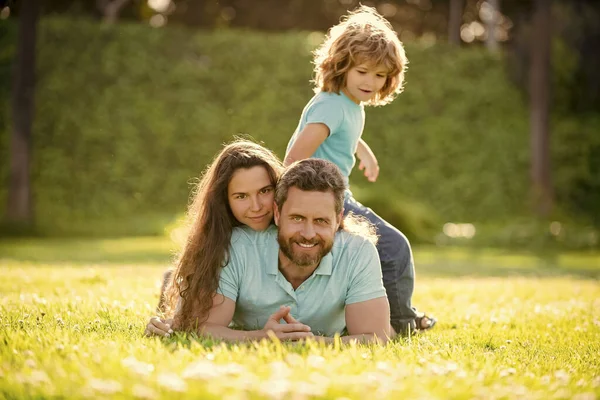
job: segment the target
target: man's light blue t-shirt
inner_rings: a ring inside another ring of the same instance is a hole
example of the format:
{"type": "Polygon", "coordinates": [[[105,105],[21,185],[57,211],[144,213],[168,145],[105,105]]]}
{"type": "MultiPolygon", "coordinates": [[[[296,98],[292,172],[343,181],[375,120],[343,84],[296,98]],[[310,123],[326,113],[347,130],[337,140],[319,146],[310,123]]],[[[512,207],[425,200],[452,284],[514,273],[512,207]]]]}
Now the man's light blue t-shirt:
{"type": "Polygon", "coordinates": [[[286,155],[300,133],[308,123],[323,123],[329,128],[330,134],[318,148],[312,157],[329,160],[339,167],[347,185],[350,174],[355,164],[355,152],[364,128],[365,118],[364,107],[351,101],[343,92],[339,94],[326,92],[318,92],[309,102],[304,109],[295,132],[287,145],[286,155]]]}
{"type": "Polygon", "coordinates": [[[345,305],[365,301],[386,296],[378,254],[374,244],[362,237],[344,232],[336,233],[332,250],[321,261],[319,266],[310,277],[295,290],[278,269],[279,246],[277,240],[277,228],[273,226],[262,232],[257,232],[247,227],[234,228],[232,237],[228,264],[221,271],[218,292],[236,302],[233,324],[238,328],[246,330],[258,330],[263,328],[269,317],[283,305],[291,306],[291,315],[301,322],[310,326],[315,335],[332,336],[345,330],[345,305]]]}

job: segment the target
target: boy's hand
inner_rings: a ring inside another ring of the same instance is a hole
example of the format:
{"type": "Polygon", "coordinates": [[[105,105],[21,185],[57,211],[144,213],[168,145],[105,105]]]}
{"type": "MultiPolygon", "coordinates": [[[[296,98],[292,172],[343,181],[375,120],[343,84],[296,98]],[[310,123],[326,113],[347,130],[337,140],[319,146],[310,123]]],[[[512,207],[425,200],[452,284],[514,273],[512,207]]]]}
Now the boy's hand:
{"type": "Polygon", "coordinates": [[[368,145],[363,139],[359,139],[356,150],[356,154],[360,161],[359,170],[364,170],[364,174],[367,179],[371,182],[375,182],[379,174],[379,168],[377,160],[373,152],[368,145]]]}
{"type": "Polygon", "coordinates": [[[371,182],[375,182],[378,176],[379,172],[379,168],[376,157],[371,153],[370,155],[360,160],[359,170],[364,170],[364,176],[371,182]]]}

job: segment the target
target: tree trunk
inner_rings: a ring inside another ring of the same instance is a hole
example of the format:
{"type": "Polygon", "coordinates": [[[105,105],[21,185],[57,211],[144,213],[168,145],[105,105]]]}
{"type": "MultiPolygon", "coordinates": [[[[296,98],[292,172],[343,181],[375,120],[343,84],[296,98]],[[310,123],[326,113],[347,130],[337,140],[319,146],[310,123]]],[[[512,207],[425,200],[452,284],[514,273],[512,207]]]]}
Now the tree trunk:
{"type": "Polygon", "coordinates": [[[500,0],[487,0],[487,3],[490,9],[491,13],[490,18],[485,21],[487,30],[486,46],[490,52],[496,52],[499,50],[499,46],[498,41],[496,37],[496,32],[497,26],[499,22],[500,4],[500,0]]]}
{"type": "Polygon", "coordinates": [[[23,0],[20,8],[17,50],[16,58],[13,69],[12,104],[12,132],[10,148],[10,170],[6,216],[9,223],[21,225],[31,225],[33,221],[32,209],[30,175],[31,141],[32,136],[31,132],[34,112],[36,33],[40,5],[38,0],[23,0]]]}
{"type": "Polygon", "coordinates": [[[448,37],[449,43],[455,45],[459,46],[461,44],[461,40],[460,31],[462,23],[464,0],[450,0],[449,18],[448,27],[448,37]]]}
{"type": "Polygon", "coordinates": [[[97,0],[97,5],[101,12],[103,16],[103,22],[110,24],[114,24],[118,19],[120,12],[125,5],[130,1],[128,0],[97,0]]]}
{"type": "Polygon", "coordinates": [[[534,210],[539,216],[546,217],[551,211],[553,203],[553,196],[551,184],[550,166],[549,125],[551,50],[551,2],[547,0],[535,0],[533,22],[533,28],[531,44],[531,62],[529,79],[530,83],[530,101],[531,161],[532,194],[534,203],[534,210]]]}

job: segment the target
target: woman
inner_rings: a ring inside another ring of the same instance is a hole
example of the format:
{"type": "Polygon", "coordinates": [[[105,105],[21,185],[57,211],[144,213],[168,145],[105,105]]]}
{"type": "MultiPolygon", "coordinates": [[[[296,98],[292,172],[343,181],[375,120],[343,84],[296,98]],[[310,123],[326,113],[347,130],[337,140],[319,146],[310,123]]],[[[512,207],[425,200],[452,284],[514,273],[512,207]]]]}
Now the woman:
{"type": "Polygon", "coordinates": [[[166,293],[162,294],[159,309],[164,310],[167,316],[173,316],[176,307],[175,320],[153,317],[147,325],[145,333],[151,335],[169,336],[173,327],[179,330],[190,330],[202,323],[213,305],[212,299],[218,288],[220,268],[227,263],[228,251],[233,227],[246,225],[256,230],[264,230],[271,224],[273,216],[273,200],[275,185],[283,168],[280,160],[269,150],[253,142],[245,140],[239,140],[225,146],[205,172],[193,193],[193,200],[188,209],[187,222],[190,230],[182,252],[177,257],[175,270],[166,287],[166,293]]]}

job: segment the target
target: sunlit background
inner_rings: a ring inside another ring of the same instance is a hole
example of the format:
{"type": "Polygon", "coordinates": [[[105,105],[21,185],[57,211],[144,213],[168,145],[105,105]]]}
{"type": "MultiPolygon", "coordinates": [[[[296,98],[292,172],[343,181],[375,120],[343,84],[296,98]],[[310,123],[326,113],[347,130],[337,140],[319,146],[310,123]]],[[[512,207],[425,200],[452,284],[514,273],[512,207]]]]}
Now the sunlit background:
{"type": "MultiPolygon", "coordinates": [[[[251,136],[271,148],[281,157],[311,92],[311,54],[327,30],[359,2],[352,0],[235,0],[213,1],[173,0],[63,0],[47,2],[34,11],[15,1],[4,1],[0,13],[0,99],[2,139],[0,147],[2,234],[9,236],[184,236],[180,226],[192,183],[223,144],[237,135],[251,136]],[[36,43],[35,59],[16,56],[29,49],[26,43],[36,43]],[[13,146],[20,133],[30,151],[24,153],[13,146]],[[28,35],[19,36],[19,20],[28,21],[28,35]],[[20,64],[35,61],[35,74],[20,64]],[[28,112],[28,98],[35,104],[28,112]]],[[[389,20],[405,45],[410,62],[404,91],[390,106],[368,109],[364,136],[379,159],[381,174],[377,184],[370,184],[357,172],[351,182],[356,197],[404,231],[414,244],[587,249],[599,247],[600,205],[600,78],[598,74],[599,8],[593,1],[552,1],[547,18],[533,0],[401,0],[366,2],[389,20]]]]}
{"type": "Polygon", "coordinates": [[[388,106],[367,109],[364,137],[377,156],[381,170],[377,183],[369,183],[357,169],[350,180],[354,196],[403,231],[412,243],[417,278],[412,304],[438,320],[434,329],[381,346],[262,343],[226,345],[209,338],[177,333],[166,339],[142,337],[149,317],[155,315],[163,274],[188,236],[182,222],[192,186],[218,151],[235,136],[251,136],[282,156],[307,101],[313,96],[311,54],[330,27],[359,2],[352,0],[0,0],[0,398],[79,398],[344,399],[452,398],[477,399],[599,399],[600,391],[600,55],[600,2],[593,0],[399,0],[361,2],[374,7],[390,21],[404,43],[409,61],[404,92],[388,106]]]}

